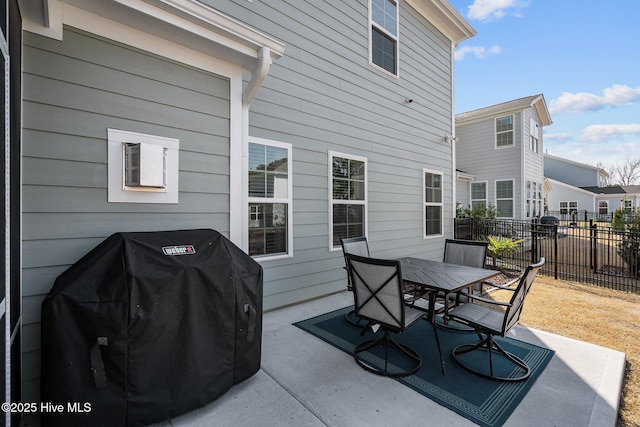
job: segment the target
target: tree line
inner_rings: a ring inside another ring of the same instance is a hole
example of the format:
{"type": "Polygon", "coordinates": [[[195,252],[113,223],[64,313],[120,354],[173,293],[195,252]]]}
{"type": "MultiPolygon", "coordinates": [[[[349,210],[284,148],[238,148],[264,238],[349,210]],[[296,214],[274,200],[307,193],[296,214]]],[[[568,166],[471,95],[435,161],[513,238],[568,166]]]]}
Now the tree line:
{"type": "Polygon", "coordinates": [[[619,185],[623,186],[632,185],[637,185],[640,181],[640,159],[636,158],[632,159],[627,157],[626,161],[619,164],[604,164],[600,161],[596,166],[599,168],[604,170],[609,176],[605,179],[605,183],[607,186],[614,185],[619,185]]]}

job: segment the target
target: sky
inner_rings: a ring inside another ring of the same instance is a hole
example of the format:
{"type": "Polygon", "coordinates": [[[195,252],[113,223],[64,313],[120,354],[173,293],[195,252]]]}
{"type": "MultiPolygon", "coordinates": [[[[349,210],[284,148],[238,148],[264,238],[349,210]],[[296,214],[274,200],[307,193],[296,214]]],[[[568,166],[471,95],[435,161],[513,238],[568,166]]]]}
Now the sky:
{"type": "Polygon", "coordinates": [[[460,43],[455,52],[455,112],[460,113],[532,95],[543,93],[553,124],[544,128],[544,149],[548,154],[592,165],[620,165],[627,161],[640,158],[640,0],[448,0],[477,32],[476,36],[460,43]]]}

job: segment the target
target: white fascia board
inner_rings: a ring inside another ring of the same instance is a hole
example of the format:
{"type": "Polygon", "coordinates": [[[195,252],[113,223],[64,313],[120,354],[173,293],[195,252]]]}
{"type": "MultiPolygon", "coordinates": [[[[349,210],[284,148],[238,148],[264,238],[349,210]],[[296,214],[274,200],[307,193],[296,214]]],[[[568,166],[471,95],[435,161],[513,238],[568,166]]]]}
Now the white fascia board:
{"type": "Polygon", "coordinates": [[[577,187],[549,178],[545,178],[551,185],[552,186],[564,187],[565,188],[581,194],[593,196],[597,196],[599,194],[589,191],[585,190],[581,188],[577,187]]]}
{"type": "MultiPolygon", "coordinates": [[[[248,58],[255,65],[259,57],[261,48],[267,48],[273,59],[279,59],[284,53],[284,44],[236,20],[231,18],[196,0],[112,0],[108,5],[87,0],[67,0],[63,3],[59,0],[20,0],[21,12],[24,17],[24,29],[29,31],[62,40],[62,28],[64,24],[72,25],[68,20],[67,9],[76,9],[83,10],[116,22],[125,22],[137,13],[141,17],[149,18],[166,24],[166,39],[172,40],[171,31],[177,29],[196,37],[212,46],[219,45],[242,57],[248,58]]],[[[143,29],[144,20],[140,19],[138,29],[143,29]]],[[[154,25],[155,35],[161,29],[154,25]]]]}
{"type": "Polygon", "coordinates": [[[431,23],[456,46],[461,42],[475,36],[478,32],[445,0],[406,0],[406,2],[431,23]]]}

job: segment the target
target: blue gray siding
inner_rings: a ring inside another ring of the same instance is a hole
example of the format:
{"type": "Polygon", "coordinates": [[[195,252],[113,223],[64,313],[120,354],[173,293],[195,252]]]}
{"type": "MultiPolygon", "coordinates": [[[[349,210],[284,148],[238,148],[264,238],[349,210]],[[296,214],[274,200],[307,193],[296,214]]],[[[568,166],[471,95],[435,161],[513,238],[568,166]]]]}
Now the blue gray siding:
{"type": "MultiPolygon", "coordinates": [[[[334,151],[368,158],[368,233],[372,255],[383,257],[412,255],[441,260],[443,239],[452,235],[453,197],[451,144],[444,143],[444,136],[452,134],[452,62],[450,42],[404,2],[400,2],[400,76],[395,79],[368,64],[368,0],[325,0],[306,2],[294,0],[226,1],[202,0],[214,8],[286,44],[285,56],[274,62],[249,111],[249,136],[291,143],[293,148],[293,258],[260,261],[265,269],[265,309],[269,309],[346,289],[342,252],[329,250],[328,151],[334,151]],[[423,172],[425,168],[443,173],[444,237],[423,238],[423,172]]],[[[229,80],[67,28],[62,43],[27,33],[25,49],[24,152],[24,242],[25,400],[33,400],[37,395],[40,303],[58,275],[111,233],[118,231],[208,227],[228,235],[230,202],[238,195],[229,195],[229,80]],[[173,205],[107,203],[107,127],[180,139],[179,204],[173,205]]]]}
{"type": "Polygon", "coordinates": [[[456,134],[459,138],[457,145],[457,168],[475,176],[475,181],[487,181],[488,191],[488,202],[495,205],[495,181],[514,179],[514,218],[526,219],[526,184],[528,180],[540,185],[544,179],[544,164],[542,126],[540,119],[533,108],[528,108],[521,111],[501,114],[488,118],[456,125],[456,134]],[[512,113],[514,117],[514,146],[506,148],[495,148],[495,119],[512,113]],[[530,149],[530,136],[529,127],[530,119],[534,119],[539,125],[539,149],[536,153],[530,149]]]}
{"type": "Polygon", "coordinates": [[[215,2],[202,0],[221,11],[262,31],[286,44],[285,56],[272,64],[268,76],[250,108],[249,135],[289,143],[293,146],[293,177],[294,255],[291,259],[261,262],[265,269],[265,307],[273,307],[344,289],[346,280],[341,252],[328,251],[329,215],[327,154],[329,150],[366,157],[368,161],[369,183],[368,195],[370,248],[373,254],[379,256],[397,256],[408,253],[438,259],[442,257],[442,239],[424,240],[422,236],[422,168],[443,171],[445,191],[445,233],[451,234],[452,213],[451,145],[443,143],[444,135],[451,134],[451,50],[449,41],[404,2],[400,2],[400,78],[393,78],[370,66],[368,62],[368,1],[331,0],[308,2],[289,0],[215,2]],[[414,99],[411,104],[404,103],[407,98],[414,99]]]}
{"type": "Polygon", "coordinates": [[[106,237],[115,232],[212,227],[228,235],[229,222],[229,84],[227,80],[73,30],[65,29],[64,43],[25,33],[24,60],[23,199],[23,251],[24,395],[29,401],[37,397],[39,366],[39,337],[40,303],[58,275],[106,237]],[[180,139],[179,203],[170,205],[107,203],[107,128],[114,128],[180,139]]]}
{"type": "Polygon", "coordinates": [[[457,143],[457,168],[475,176],[475,181],[487,181],[488,202],[495,206],[495,180],[514,180],[514,216],[518,219],[521,215],[521,204],[517,201],[521,200],[522,182],[522,163],[523,147],[521,143],[522,125],[521,113],[515,113],[514,118],[514,145],[506,148],[495,149],[495,118],[490,118],[471,123],[456,126],[456,134],[459,139],[457,143]]]}
{"type": "Polygon", "coordinates": [[[595,167],[579,164],[569,161],[565,161],[546,156],[544,163],[544,172],[546,177],[563,182],[576,187],[591,186],[600,186],[598,171],[595,167]]]}

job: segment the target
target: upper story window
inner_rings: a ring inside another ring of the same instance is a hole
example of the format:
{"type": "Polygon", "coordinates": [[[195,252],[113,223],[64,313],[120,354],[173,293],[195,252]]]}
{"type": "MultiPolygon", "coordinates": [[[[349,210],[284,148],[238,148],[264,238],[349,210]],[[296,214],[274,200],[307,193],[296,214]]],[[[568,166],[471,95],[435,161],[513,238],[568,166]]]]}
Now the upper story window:
{"type": "Polygon", "coordinates": [[[509,115],[507,116],[499,117],[495,119],[496,139],[496,148],[509,147],[514,145],[514,115],[509,115]]]}
{"type": "Polygon", "coordinates": [[[443,234],[443,198],[442,173],[423,169],[424,177],[424,233],[424,237],[439,236],[443,234]]]}
{"type": "Polygon", "coordinates": [[[495,184],[496,203],[497,217],[513,218],[514,214],[514,180],[503,180],[501,181],[496,181],[495,184]]]}
{"type": "Polygon", "coordinates": [[[487,200],[487,182],[471,182],[471,206],[472,210],[479,209],[486,209],[487,205],[486,198],[487,200]]]}
{"type": "Polygon", "coordinates": [[[290,174],[291,160],[291,145],[273,141],[251,138],[249,143],[248,170],[248,216],[249,256],[290,256],[292,248],[292,183],[290,174]]]}
{"type": "Polygon", "coordinates": [[[398,75],[398,30],[399,12],[398,1],[394,0],[370,0],[370,63],[371,63],[395,76],[398,75]]]}
{"type": "Polygon", "coordinates": [[[366,158],[342,154],[333,152],[329,152],[330,181],[329,185],[330,193],[330,249],[340,248],[342,238],[360,237],[366,236],[367,212],[367,177],[366,158]]]}
{"type": "Polygon", "coordinates": [[[536,153],[540,152],[539,141],[539,125],[534,119],[530,118],[530,150],[536,153]]]}

